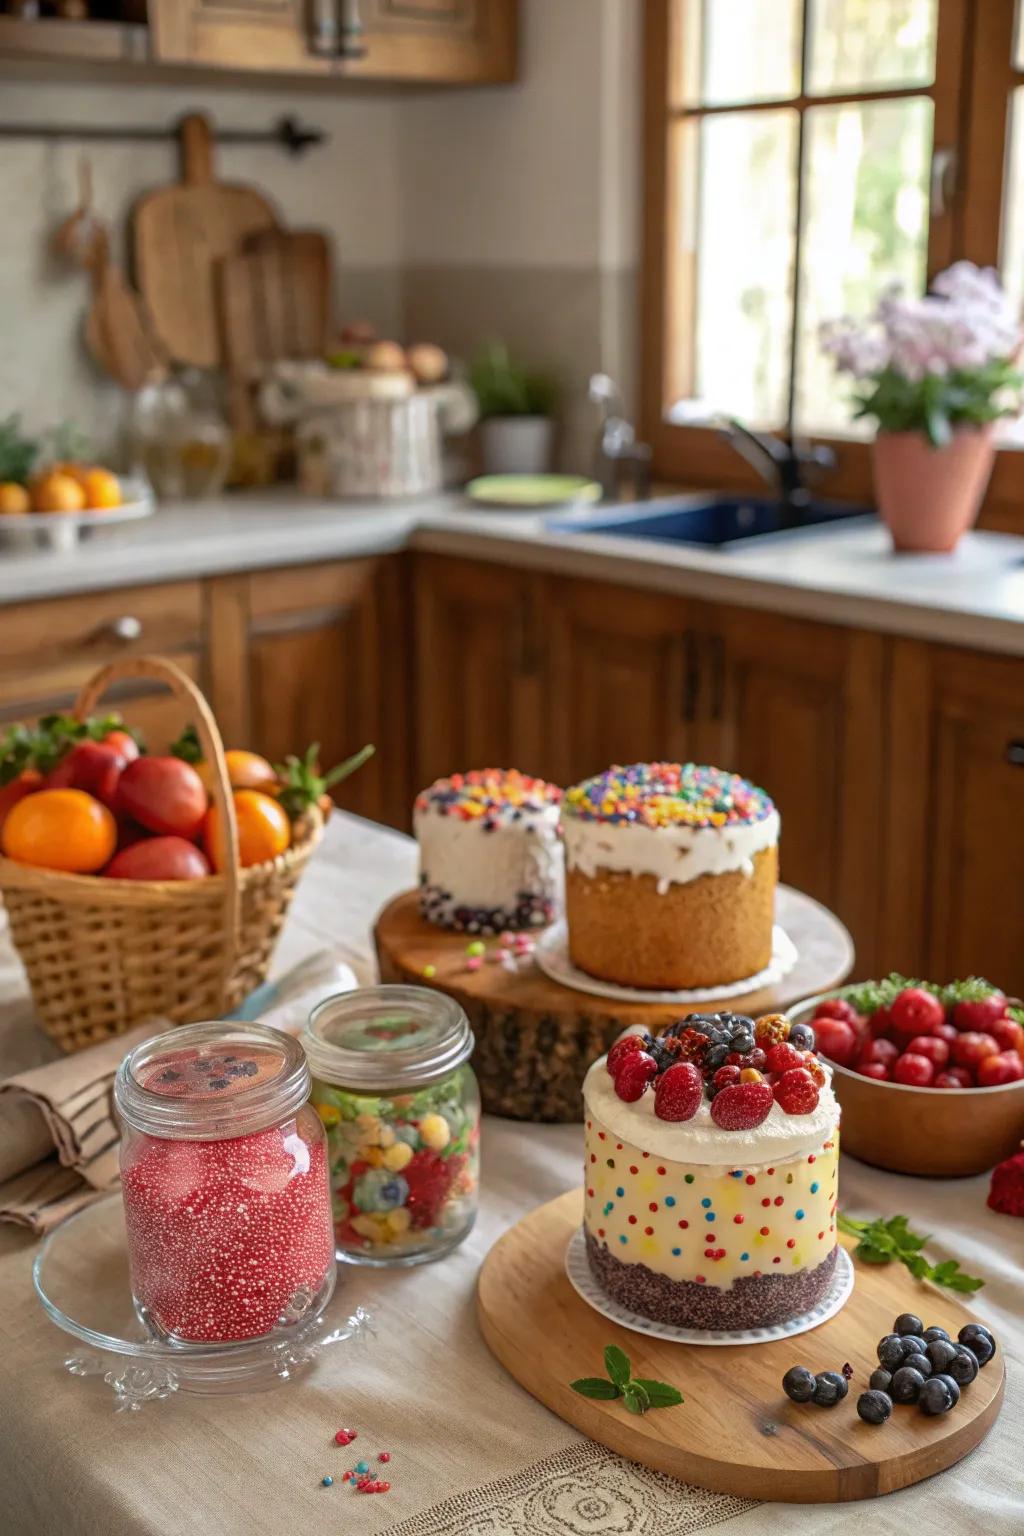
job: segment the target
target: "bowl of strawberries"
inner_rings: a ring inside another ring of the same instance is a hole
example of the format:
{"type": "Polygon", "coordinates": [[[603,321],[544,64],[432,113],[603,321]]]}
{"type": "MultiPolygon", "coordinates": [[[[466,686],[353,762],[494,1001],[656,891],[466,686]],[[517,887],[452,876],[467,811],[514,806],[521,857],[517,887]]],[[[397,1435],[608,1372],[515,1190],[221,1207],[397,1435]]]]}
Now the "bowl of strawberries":
{"type": "Polygon", "coordinates": [[[843,1149],[867,1163],[897,1172],[936,1176],[965,1176],[982,1172],[1016,1151],[1024,1136],[1024,1006],[977,976],[941,985],[893,974],[881,980],[851,985],[809,999],[790,1010],[791,1020],[813,1025],[819,1054],[832,1064],[834,1089],[842,1107],[843,1149]]]}

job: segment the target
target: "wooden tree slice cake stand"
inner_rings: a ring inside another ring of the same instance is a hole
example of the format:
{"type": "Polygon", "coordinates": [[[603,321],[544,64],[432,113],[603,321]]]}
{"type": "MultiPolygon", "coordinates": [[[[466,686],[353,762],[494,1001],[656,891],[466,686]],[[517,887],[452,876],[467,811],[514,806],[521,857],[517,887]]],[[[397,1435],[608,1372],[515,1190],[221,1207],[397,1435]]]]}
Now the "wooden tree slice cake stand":
{"type": "Polygon", "coordinates": [[[954,1335],[972,1316],[952,1297],[915,1282],[901,1265],[857,1265],[854,1292],[838,1315],[798,1337],[751,1345],[710,1348],[660,1340],[623,1328],[595,1311],[574,1290],[564,1270],[566,1246],[582,1219],[582,1193],[575,1190],[535,1210],[499,1239],[483,1263],[478,1284],[478,1314],[484,1338],[497,1359],[525,1389],[568,1423],[615,1452],[681,1480],[723,1492],[765,1500],[810,1503],[867,1498],[904,1488],[952,1466],[981,1442],[999,1412],[1005,1389],[1001,1348],[947,1414],[928,1418],[915,1406],[895,1406],[888,1422],[880,1426],[863,1423],[854,1406],[877,1362],[875,1346],[901,1312],[911,1310],[954,1335]],[[627,1353],[635,1376],[669,1382],[683,1392],[684,1404],[634,1416],[618,1401],[593,1400],[572,1392],[568,1382],[583,1376],[604,1374],[603,1349],[613,1342],[627,1353]],[[831,1409],[789,1402],[780,1383],[789,1366],[802,1362],[813,1370],[838,1369],[848,1360],[855,1370],[847,1398],[831,1409]]]}
{"type": "MultiPolygon", "coordinates": [[[[580,1089],[587,1069],[627,1027],[640,1025],[655,1032],[700,1005],[626,1003],[579,992],[551,980],[531,961],[513,972],[487,962],[477,971],[467,971],[467,944],[473,936],[437,928],[420,917],[416,890],[396,897],[380,914],[374,932],[381,981],[434,986],[457,999],[468,1015],[477,1040],[474,1062],[487,1112],[536,1121],[578,1121],[581,1117],[580,1089]],[[435,967],[429,981],[423,977],[427,966],[435,967]]],[[[839,985],[853,968],[854,948],[849,933],[834,915],[813,899],[787,886],[778,887],[776,919],[796,945],[798,962],[775,986],[705,1005],[717,1011],[727,1009],[753,1014],[782,1010],[793,1002],[839,985]]]]}

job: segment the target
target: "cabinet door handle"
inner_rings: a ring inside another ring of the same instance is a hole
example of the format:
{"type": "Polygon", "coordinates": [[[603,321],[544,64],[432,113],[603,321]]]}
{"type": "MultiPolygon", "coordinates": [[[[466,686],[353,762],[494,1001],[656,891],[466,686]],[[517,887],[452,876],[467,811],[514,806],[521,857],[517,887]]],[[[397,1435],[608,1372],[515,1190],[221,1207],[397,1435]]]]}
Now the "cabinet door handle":
{"type": "Polygon", "coordinates": [[[1012,739],[1007,743],[1006,752],[1006,756],[1007,762],[1011,765],[1024,767],[1024,740],[1020,739],[1012,739]]]}
{"type": "Polygon", "coordinates": [[[699,650],[697,637],[693,629],[687,629],[683,637],[683,668],[682,717],[685,723],[691,723],[696,719],[698,706],[700,686],[699,650]]]}
{"type": "Polygon", "coordinates": [[[725,642],[721,635],[711,635],[711,720],[720,720],[725,711],[725,642]]]}
{"type": "Polygon", "coordinates": [[[125,614],[113,618],[100,626],[96,633],[98,639],[125,645],[134,643],[141,639],[143,632],[143,623],[136,615],[125,614]]]}
{"type": "Polygon", "coordinates": [[[340,58],[351,60],[363,58],[367,52],[366,46],[362,41],[364,30],[360,9],[360,0],[339,0],[339,33],[337,53],[340,58]]]}

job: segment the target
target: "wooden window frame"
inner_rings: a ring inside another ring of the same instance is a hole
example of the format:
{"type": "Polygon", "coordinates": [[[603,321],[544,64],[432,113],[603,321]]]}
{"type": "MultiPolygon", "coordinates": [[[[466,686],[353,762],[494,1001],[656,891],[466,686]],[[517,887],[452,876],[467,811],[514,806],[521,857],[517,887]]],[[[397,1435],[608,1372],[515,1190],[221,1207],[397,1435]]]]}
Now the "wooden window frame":
{"type": "MultiPolygon", "coordinates": [[[[988,266],[998,264],[1011,91],[1024,84],[1024,71],[1012,63],[1015,0],[938,0],[936,75],[931,86],[806,95],[806,24],[799,96],[769,102],[697,108],[675,108],[671,73],[678,42],[673,30],[681,21],[675,0],[646,0],[644,55],[644,194],[641,305],[640,419],[644,439],[651,444],[657,478],[690,486],[752,489],[764,484],[713,428],[675,425],[664,419],[664,407],[670,395],[669,360],[679,356],[694,313],[693,285],[669,261],[669,245],[678,215],[670,155],[670,129],[678,121],[728,112],[798,108],[803,126],[805,108],[821,103],[930,96],[934,103],[933,152],[953,151],[955,171],[942,211],[929,216],[928,279],[960,256],[988,266]]],[[[820,484],[824,494],[852,500],[873,500],[869,443],[816,436],[834,449],[838,464],[820,484]]],[[[1024,450],[1000,451],[985,508],[985,521],[996,526],[1020,526],[1024,496],[1024,450]]]]}

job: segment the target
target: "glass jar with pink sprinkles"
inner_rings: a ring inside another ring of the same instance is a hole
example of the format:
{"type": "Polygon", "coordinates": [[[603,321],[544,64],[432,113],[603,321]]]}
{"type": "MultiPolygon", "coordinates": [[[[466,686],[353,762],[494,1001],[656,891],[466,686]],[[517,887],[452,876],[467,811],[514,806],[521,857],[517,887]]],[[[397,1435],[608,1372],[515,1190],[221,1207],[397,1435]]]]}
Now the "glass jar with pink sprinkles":
{"type": "Polygon", "coordinates": [[[309,1102],[311,1083],[304,1052],[295,1039],[262,1025],[214,1022],[178,1027],[139,1046],[122,1061],[115,1083],[115,1101],[123,1126],[121,1173],[133,1296],[139,1318],[157,1339],[202,1345],[282,1338],[297,1324],[316,1316],[330,1298],[335,1280],[334,1242],[324,1128],[309,1102]]]}

